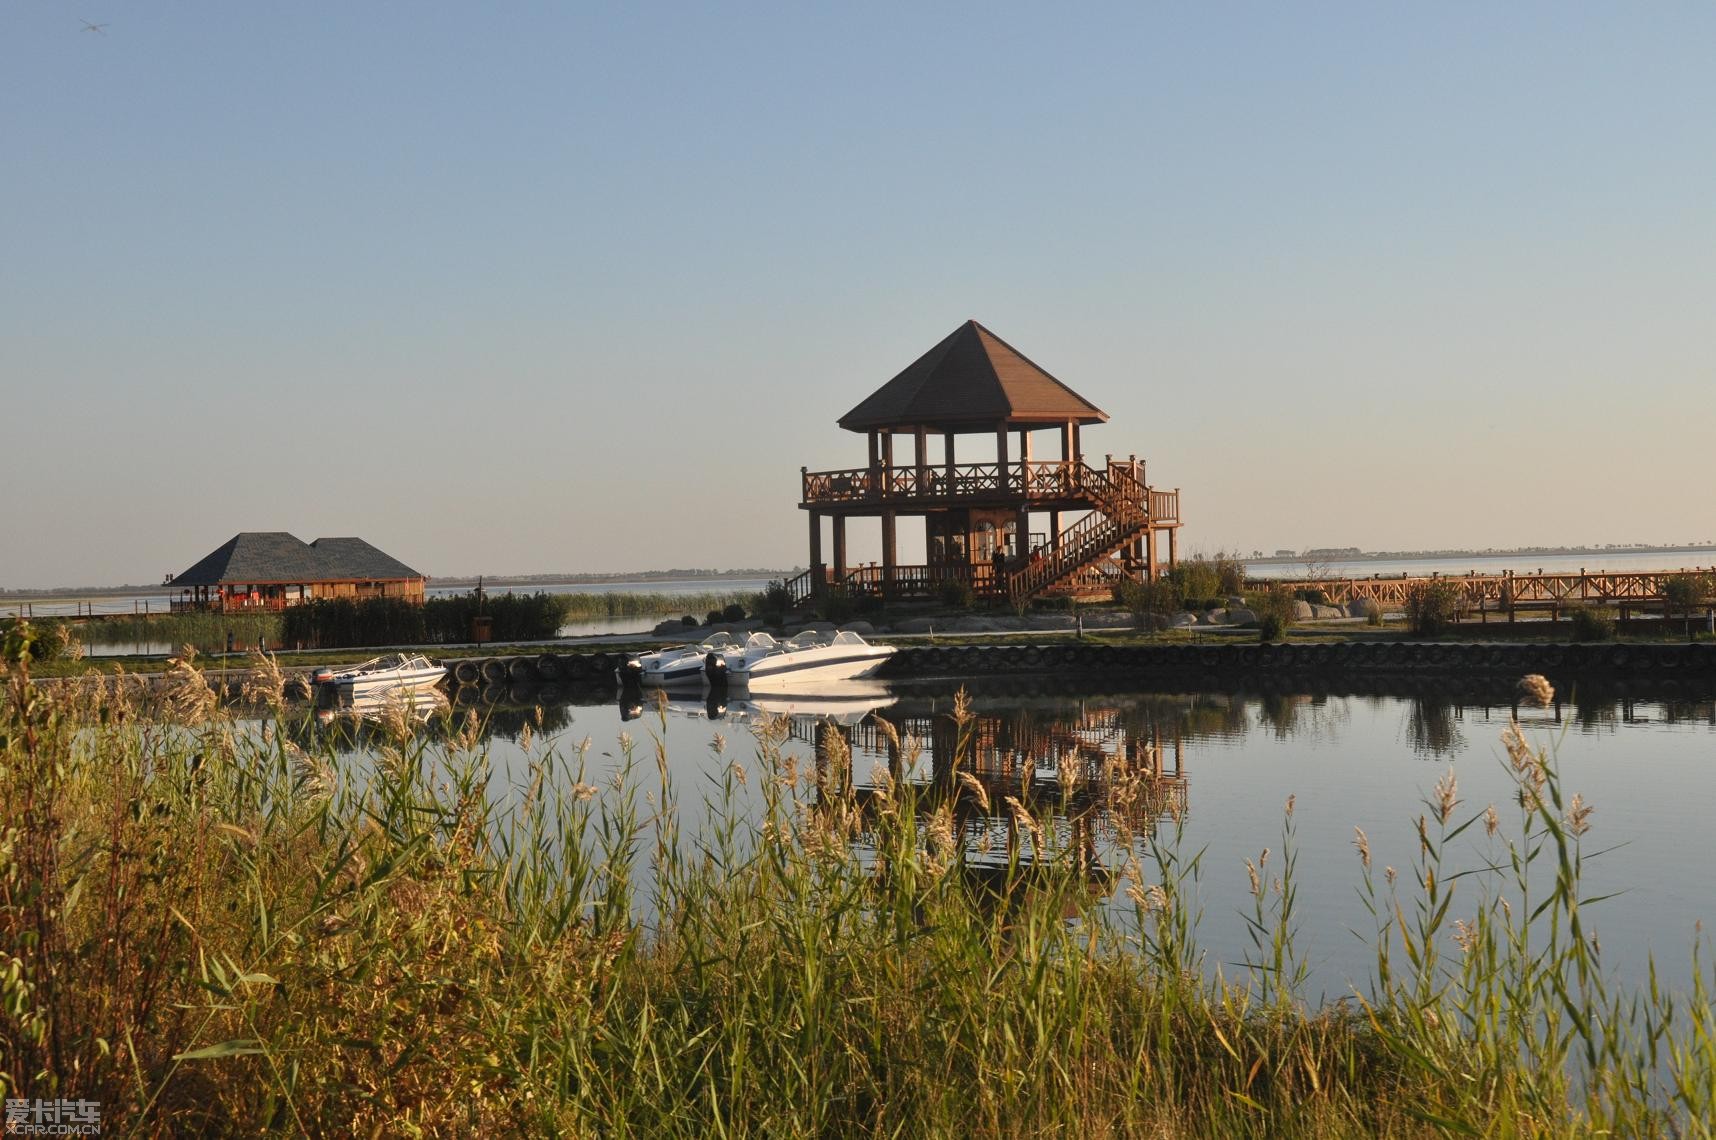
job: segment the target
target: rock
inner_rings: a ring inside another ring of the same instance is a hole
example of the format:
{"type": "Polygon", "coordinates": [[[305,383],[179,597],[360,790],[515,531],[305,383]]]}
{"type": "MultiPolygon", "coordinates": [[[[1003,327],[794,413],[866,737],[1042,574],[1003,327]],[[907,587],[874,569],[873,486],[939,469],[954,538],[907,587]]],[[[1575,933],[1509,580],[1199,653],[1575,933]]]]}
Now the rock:
{"type": "Polygon", "coordinates": [[[807,630],[830,634],[837,632],[835,624],[828,621],[817,620],[798,625],[788,625],[784,631],[788,637],[807,630]]]}
{"type": "Polygon", "coordinates": [[[1028,619],[1028,628],[1042,630],[1063,630],[1075,628],[1076,620],[1072,614],[1040,614],[1028,619]]]}
{"type": "Polygon", "coordinates": [[[680,618],[672,618],[663,621],[656,626],[652,632],[657,636],[674,636],[688,633],[694,628],[685,626],[680,618]]]}
{"type": "Polygon", "coordinates": [[[1343,618],[1347,616],[1344,610],[1340,606],[1326,605],[1312,605],[1314,619],[1322,620],[1343,618]]]}
{"type": "Polygon", "coordinates": [[[1294,604],[1293,621],[1307,621],[1313,619],[1313,608],[1311,604],[1303,600],[1296,600],[1294,604]]]}
{"type": "Polygon", "coordinates": [[[1348,616],[1357,617],[1368,617],[1375,602],[1369,599],[1358,598],[1349,602],[1346,608],[1348,616]]]}
{"type": "Polygon", "coordinates": [[[1243,606],[1230,606],[1227,612],[1227,623],[1238,626],[1255,626],[1258,622],[1256,614],[1250,609],[1243,606]]]}
{"type": "MultiPolygon", "coordinates": [[[[892,625],[893,632],[904,634],[928,634],[936,631],[935,623],[932,619],[920,617],[903,620],[892,625]]],[[[944,631],[949,627],[945,618],[940,626],[944,631]]]]}
{"type": "Polygon", "coordinates": [[[865,638],[875,637],[876,631],[870,622],[863,620],[855,620],[839,627],[840,631],[851,632],[865,638]]]}
{"type": "Polygon", "coordinates": [[[1189,612],[1181,611],[1169,618],[1168,624],[1170,628],[1187,628],[1197,625],[1197,616],[1189,612]]]}
{"type": "Polygon", "coordinates": [[[974,616],[965,616],[953,619],[948,628],[948,632],[973,633],[995,632],[999,629],[993,619],[974,616]]]}

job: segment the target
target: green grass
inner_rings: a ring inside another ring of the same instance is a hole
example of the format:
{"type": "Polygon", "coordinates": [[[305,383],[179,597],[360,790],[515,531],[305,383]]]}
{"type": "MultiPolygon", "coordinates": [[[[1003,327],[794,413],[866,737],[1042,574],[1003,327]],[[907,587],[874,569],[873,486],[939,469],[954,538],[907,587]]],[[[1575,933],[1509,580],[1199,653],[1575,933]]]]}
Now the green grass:
{"type": "Polygon", "coordinates": [[[566,620],[572,621],[627,617],[658,617],[692,615],[701,622],[707,613],[737,603],[751,610],[755,594],[711,591],[694,593],[653,593],[607,592],[573,593],[561,596],[566,599],[566,620]]]}
{"type": "MultiPolygon", "coordinates": [[[[1158,1135],[1219,1136],[1709,1134],[1716,1107],[1716,1025],[1699,965],[1678,998],[1657,978],[1643,994],[1616,990],[1583,932],[1584,805],[1564,800],[1550,757],[1513,731],[1504,744],[1523,802],[1497,817],[1461,816],[1452,784],[1440,786],[1417,822],[1419,861],[1399,874],[1356,870],[1374,920],[1375,974],[1361,997],[1320,1008],[1303,1000],[1291,804],[1272,860],[1258,870],[1248,970],[1226,982],[1211,977],[1197,939],[1196,885],[1203,870],[1171,822],[1137,837],[1120,875],[1124,912],[1094,907],[1086,867],[1051,852],[1031,863],[1050,807],[1009,807],[1020,842],[996,878],[976,875],[954,818],[981,790],[924,802],[903,782],[865,809],[844,791],[847,757],[836,748],[817,769],[793,763],[767,731],[752,755],[712,755],[697,787],[674,786],[659,743],[622,744],[617,774],[597,774],[583,752],[519,733],[529,763],[513,783],[498,778],[474,722],[452,721],[425,732],[403,716],[383,725],[374,761],[317,748],[265,668],[252,689],[261,725],[233,721],[189,668],[146,703],[89,685],[39,691],[13,666],[0,719],[0,1068],[5,1096],[97,1098],[115,1132],[355,1135],[1158,1135]],[[712,808],[697,835],[680,834],[680,801],[690,795],[712,808]],[[1474,836],[1483,846],[1473,867],[1451,862],[1474,836]]],[[[1112,794],[1148,795],[1139,775],[1112,794]]]]}
{"type": "Polygon", "coordinates": [[[262,637],[272,646],[280,646],[282,622],[281,615],[272,613],[226,614],[192,612],[143,616],[124,615],[79,622],[72,627],[77,639],[87,645],[116,646],[150,643],[164,643],[177,647],[190,644],[204,654],[224,649],[229,631],[239,645],[255,646],[262,637]]]}

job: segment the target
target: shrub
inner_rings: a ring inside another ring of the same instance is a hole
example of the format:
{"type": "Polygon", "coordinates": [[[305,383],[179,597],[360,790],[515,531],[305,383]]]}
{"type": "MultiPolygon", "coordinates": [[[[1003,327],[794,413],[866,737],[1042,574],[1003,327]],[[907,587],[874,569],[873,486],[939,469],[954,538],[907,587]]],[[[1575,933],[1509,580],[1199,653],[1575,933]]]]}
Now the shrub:
{"type": "Polygon", "coordinates": [[[774,625],[782,622],[792,603],[791,594],[782,580],[771,580],[762,592],[754,596],[751,602],[751,615],[774,625]]]}
{"type": "Polygon", "coordinates": [[[1405,600],[1405,613],[1410,631],[1417,635],[1435,635],[1445,632],[1463,616],[1466,607],[1464,590],[1456,583],[1445,580],[1432,580],[1413,584],[1408,588],[1405,600]]]}
{"type": "Polygon", "coordinates": [[[1331,605],[1329,595],[1322,588],[1299,588],[1292,593],[1295,598],[1313,605],[1331,605]]]}
{"type": "Polygon", "coordinates": [[[1164,578],[1146,582],[1124,582],[1115,588],[1115,599],[1132,613],[1137,624],[1142,628],[1160,628],[1166,625],[1168,619],[1181,609],[1181,599],[1174,583],[1164,578]]]}
{"type": "Polygon", "coordinates": [[[1711,575],[1699,573],[1682,573],[1670,576],[1664,581],[1662,589],[1664,600],[1670,614],[1678,613],[1688,617],[1692,610],[1708,603],[1713,593],[1711,575]]]}
{"type": "Polygon", "coordinates": [[[724,619],[724,615],[722,610],[710,610],[705,614],[704,624],[712,626],[721,623],[724,619]]]}
{"type": "Polygon", "coordinates": [[[1227,596],[1238,596],[1244,591],[1246,566],[1237,556],[1219,551],[1210,562],[1216,575],[1219,592],[1227,596]]]}
{"type": "Polygon", "coordinates": [[[725,606],[721,612],[722,620],[731,623],[742,622],[746,617],[746,611],[744,606],[736,601],[725,606]]]}
{"type": "Polygon", "coordinates": [[[975,598],[973,590],[969,582],[960,578],[950,578],[942,583],[940,590],[940,599],[943,604],[951,607],[968,608],[973,605],[975,598]]]}
{"type": "Polygon", "coordinates": [[[1615,634],[1616,626],[1613,610],[1580,602],[1567,605],[1564,610],[1571,622],[1573,640],[1583,642],[1612,640],[1615,634]]]}
{"type": "Polygon", "coordinates": [[[832,622],[838,625],[851,620],[854,613],[854,605],[851,595],[844,586],[834,586],[827,589],[820,597],[818,603],[818,614],[824,620],[832,622]]]}
{"type": "Polygon", "coordinates": [[[1221,592],[1221,581],[1215,567],[1208,561],[1200,557],[1170,568],[1162,577],[1175,586],[1181,599],[1200,601],[1214,596],[1221,592]]]}
{"type": "Polygon", "coordinates": [[[691,615],[684,615],[681,619],[681,625],[687,628],[696,627],[698,624],[697,619],[691,615]]]}
{"type": "Polygon", "coordinates": [[[1367,625],[1379,627],[1384,624],[1383,608],[1375,599],[1365,599],[1361,604],[1362,615],[1366,620],[1367,625]]]}
{"type": "Polygon", "coordinates": [[[1292,591],[1284,587],[1277,587],[1247,596],[1247,604],[1257,616],[1261,641],[1281,640],[1293,622],[1297,599],[1292,591]]]}

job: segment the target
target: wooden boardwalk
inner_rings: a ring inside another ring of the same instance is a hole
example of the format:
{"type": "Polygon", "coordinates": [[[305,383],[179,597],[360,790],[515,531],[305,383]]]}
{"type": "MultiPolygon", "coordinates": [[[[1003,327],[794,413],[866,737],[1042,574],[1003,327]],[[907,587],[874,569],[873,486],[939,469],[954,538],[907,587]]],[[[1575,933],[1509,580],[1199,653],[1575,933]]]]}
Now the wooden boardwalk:
{"type": "Polygon", "coordinates": [[[1501,615],[1512,621],[1519,611],[1546,611],[1556,618],[1568,606],[1587,604],[1617,608],[1623,620],[1629,612],[1666,611],[1669,604],[1666,589],[1672,579],[1694,574],[1706,583],[1705,600],[1695,607],[1697,613],[1708,613],[1716,603],[1716,568],[1698,568],[1636,572],[1573,572],[1481,574],[1311,579],[1251,579],[1253,587],[1283,586],[1298,590],[1321,589],[1333,604],[1344,605],[1363,600],[1375,601],[1386,610],[1403,608],[1411,591],[1428,584],[1452,584],[1460,589],[1468,612],[1484,621],[1491,615],[1501,615]]]}

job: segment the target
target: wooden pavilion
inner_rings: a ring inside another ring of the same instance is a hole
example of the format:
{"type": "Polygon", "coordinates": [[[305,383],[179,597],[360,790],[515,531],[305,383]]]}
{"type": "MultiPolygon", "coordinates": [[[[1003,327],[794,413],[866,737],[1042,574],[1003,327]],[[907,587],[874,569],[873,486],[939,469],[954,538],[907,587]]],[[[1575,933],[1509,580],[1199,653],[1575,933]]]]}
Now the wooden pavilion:
{"type": "Polygon", "coordinates": [[[1159,570],[1157,535],[1166,533],[1166,565],[1174,565],[1179,517],[1178,489],[1160,492],[1147,485],[1144,463],[1134,455],[1090,465],[1082,452],[1081,428],[1107,421],[1107,415],[975,321],[968,321],[837,421],[840,427],[868,436],[867,467],[814,473],[802,468],[802,509],[809,513],[809,571],[788,584],[796,600],[832,586],[890,597],[935,597],[950,580],[967,583],[978,596],[1004,597],[1016,604],[1045,593],[1093,596],[1110,592],[1119,580],[1152,580],[1159,570]],[[880,520],[881,566],[851,567],[847,559],[847,522],[854,517],[880,520]],[[903,516],[924,518],[926,564],[898,565],[898,520],[903,516]],[[979,455],[993,442],[993,457],[965,463],[956,461],[956,438],[977,436],[979,455]],[[1046,459],[1033,451],[1033,434],[1047,431],[1058,435],[1058,454],[1046,459]],[[910,463],[896,463],[895,445],[899,435],[912,439],[910,463]],[[928,441],[932,434],[942,437],[941,456],[931,458],[928,441]],[[824,520],[830,529],[831,562],[824,562],[824,520]]]}
{"type": "Polygon", "coordinates": [[[287,532],[242,532],[178,575],[170,576],[166,583],[179,588],[179,596],[171,601],[172,610],[230,612],[273,611],[317,598],[345,598],[394,597],[418,603],[424,601],[426,577],[357,537],[321,538],[307,544],[287,532]]]}

